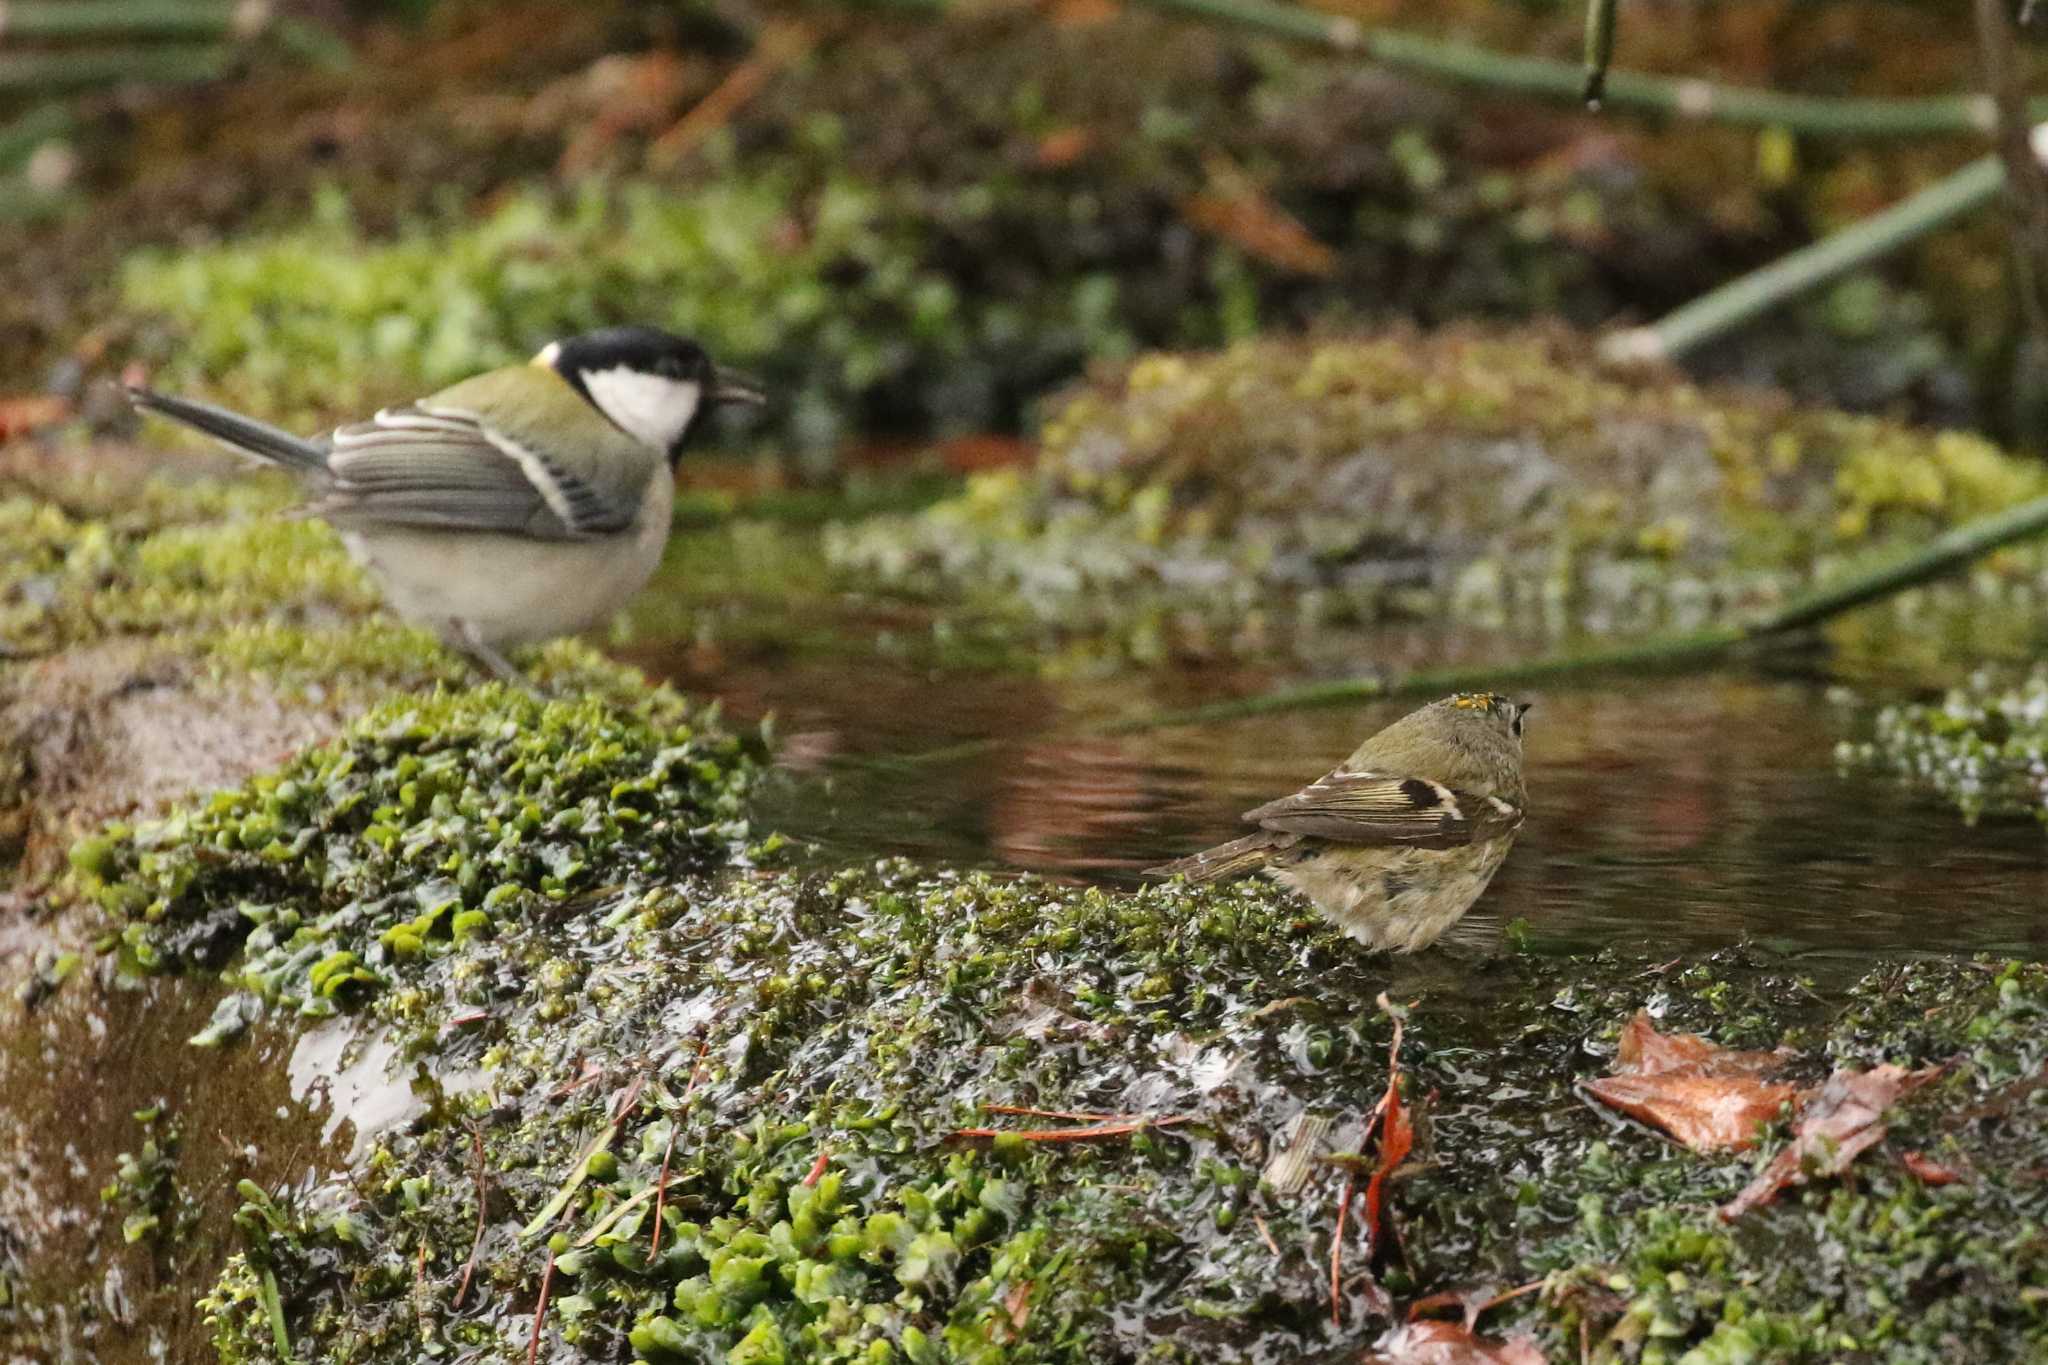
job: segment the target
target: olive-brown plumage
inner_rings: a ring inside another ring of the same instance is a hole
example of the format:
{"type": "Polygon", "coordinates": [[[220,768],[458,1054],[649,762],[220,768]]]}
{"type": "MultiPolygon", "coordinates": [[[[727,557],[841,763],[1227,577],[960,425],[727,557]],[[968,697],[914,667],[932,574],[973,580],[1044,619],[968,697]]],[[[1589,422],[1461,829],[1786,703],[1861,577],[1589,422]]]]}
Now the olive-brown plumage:
{"type": "Polygon", "coordinates": [[[1257,832],[1151,870],[1155,874],[1205,882],[1260,872],[1307,896],[1323,913],[1368,947],[1410,953],[1436,940],[1470,908],[1503,862],[1525,815],[1526,799],[1522,771],[1522,727],[1527,706],[1490,693],[1460,693],[1417,710],[1365,740],[1337,769],[1299,791],[1244,813],[1257,832]]]}

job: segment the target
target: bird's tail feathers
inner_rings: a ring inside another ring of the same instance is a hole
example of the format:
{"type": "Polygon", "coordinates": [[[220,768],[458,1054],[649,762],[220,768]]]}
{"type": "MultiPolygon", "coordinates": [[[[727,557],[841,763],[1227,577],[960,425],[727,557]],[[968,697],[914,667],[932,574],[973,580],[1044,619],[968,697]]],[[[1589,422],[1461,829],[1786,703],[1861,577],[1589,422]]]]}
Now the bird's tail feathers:
{"type": "Polygon", "coordinates": [[[1175,861],[1147,869],[1147,875],[1164,878],[1183,874],[1190,882],[1199,883],[1221,880],[1260,870],[1266,865],[1275,846],[1274,836],[1269,832],[1260,832],[1231,841],[1175,861]]]}
{"type": "Polygon", "coordinates": [[[137,408],[159,414],[200,432],[236,451],[302,474],[326,474],[328,451],[323,445],[212,404],[162,394],[139,386],[128,386],[126,395],[137,408]]]}

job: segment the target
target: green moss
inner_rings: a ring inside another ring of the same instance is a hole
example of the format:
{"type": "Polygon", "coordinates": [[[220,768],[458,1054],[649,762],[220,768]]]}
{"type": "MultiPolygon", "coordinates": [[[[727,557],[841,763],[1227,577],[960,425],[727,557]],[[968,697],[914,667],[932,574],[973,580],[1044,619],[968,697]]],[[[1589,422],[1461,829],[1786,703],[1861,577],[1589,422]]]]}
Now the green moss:
{"type": "Polygon", "coordinates": [[[283,519],[289,496],[285,483],[263,478],[215,482],[150,477],[101,516],[69,511],[57,498],[16,496],[0,502],[0,628],[22,648],[47,653],[119,634],[182,634],[211,642],[225,633],[361,616],[374,608],[376,596],[325,523],[283,519]]]}
{"type": "MultiPolygon", "coordinates": [[[[390,242],[365,238],[338,197],[325,196],[314,224],[285,234],[131,258],[123,274],[124,302],[175,327],[180,343],[165,359],[160,383],[199,390],[238,407],[312,422],[426,392],[487,368],[523,360],[548,339],[623,318],[666,326],[699,339],[723,361],[758,369],[777,398],[768,418],[779,434],[820,453],[837,446],[855,416],[923,384],[942,405],[941,371],[996,364],[982,352],[1018,349],[1040,335],[1072,365],[1080,352],[1114,348],[1116,332],[1083,289],[1053,291],[1029,304],[964,295],[927,261],[935,249],[927,227],[895,210],[883,189],[839,174],[811,184],[787,173],[735,174],[681,195],[643,183],[613,192],[591,189],[567,201],[533,193],[513,197],[480,223],[413,224],[390,242]]],[[[965,389],[952,396],[968,410],[933,414],[946,426],[978,425],[994,419],[987,397],[965,389]]]]}
{"type": "Polygon", "coordinates": [[[164,1240],[171,1244],[190,1232],[197,1213],[191,1204],[179,1198],[175,1177],[182,1135],[180,1126],[155,1106],[133,1115],[146,1134],[135,1152],[121,1152],[112,1177],[100,1192],[102,1202],[122,1216],[121,1232],[124,1243],[164,1240]]]}
{"type": "Polygon", "coordinates": [[[1600,374],[1581,341],[1555,334],[1449,332],[1317,344],[1259,341],[1208,356],[1149,355],[1079,390],[1046,425],[1038,469],[979,476],[962,496],[915,516],[879,518],[837,529],[827,548],[837,565],[866,578],[936,595],[966,594],[975,607],[1066,636],[1108,635],[1142,659],[1180,642],[1213,652],[1311,636],[1333,624],[1448,615],[1519,634],[1621,633],[1755,608],[1847,557],[1877,554],[2042,491],[2048,477],[1977,438],[1699,390],[1664,378],[1636,383],[1600,374]]]}
{"type": "MultiPolygon", "coordinates": [[[[1281,1358],[1354,1346],[1375,1331],[1352,1309],[1345,1333],[1328,1328],[1328,1233],[1341,1168],[1314,1165],[1307,1190],[1283,1193],[1261,1177],[1303,1108],[1330,1117],[1341,1150],[1386,1083],[1387,1018],[1360,1004],[1387,985],[1383,967],[1261,887],[1124,893],[885,865],[873,869],[714,875],[615,896],[570,917],[518,915],[496,933],[390,966],[400,983],[370,1006],[438,1073],[481,1075],[382,1144],[337,1195],[360,1194],[353,1245],[298,1259],[275,1253],[294,1340],[327,1360],[410,1360],[425,1340],[453,1350],[486,1343],[480,1323],[416,1304],[415,1263],[433,1285],[458,1275],[475,1225],[473,1123],[497,1207],[481,1243],[478,1279],[529,1302],[554,1248],[552,1339],[599,1351],[624,1336],[642,1360],[1152,1361],[1281,1358]],[[1074,1144],[962,1137],[958,1129],[1060,1127],[1064,1120],[995,1114],[1001,1104],[1187,1119],[1074,1144]]],[[[1749,1344],[1797,1360],[1835,1358],[1845,1341],[1898,1344],[1902,1361],[1938,1342],[2004,1344],[2048,1334],[2031,1167],[2041,1133],[1943,1125],[2038,1069],[2048,972],[1923,964],[1880,972],[1835,1012],[1798,980],[1735,954],[1646,984],[1631,962],[1511,960],[1474,965],[1412,1006],[1402,1061],[1423,1128],[1413,1171],[1390,1194],[1405,1253],[1377,1270],[1397,1302],[1456,1285],[1552,1276],[1553,1292],[1501,1311],[1565,1355],[1584,1320],[1598,1359],[1716,1360],[1749,1344]],[[1820,1182],[1727,1229],[1710,1212],[1750,1176],[1752,1158],[1705,1159],[1608,1120],[1575,1098],[1573,1080],[1604,1069],[1620,1022],[1643,1004],[1735,1046],[1789,1041],[1822,1066],[1963,1056],[1950,1077],[1907,1108],[1899,1136],[1859,1162],[1854,1185],[1820,1182]],[[1895,1163],[1908,1143],[1959,1166],[2003,1165],[1971,1185],[1921,1189],[1895,1163]]],[[[217,1297],[256,1339],[263,1311],[230,1270],[217,1297]]]]}
{"type": "Polygon", "coordinates": [[[1876,716],[1874,738],[1860,743],[1844,741],[1837,750],[1843,765],[1881,766],[1953,803],[1971,823],[1983,816],[2029,814],[2048,822],[2048,671],[2038,667],[2018,681],[1985,670],[1936,705],[1911,704],[1886,707],[1876,716]]]}
{"type": "Polygon", "coordinates": [[[396,964],[446,952],[490,920],[582,895],[618,879],[666,874],[718,856],[746,834],[739,801],[755,769],[750,753],[664,690],[629,705],[592,696],[549,703],[495,684],[465,692],[386,701],[353,724],[339,740],[307,750],[284,769],[138,828],[119,827],[82,845],[72,865],[91,895],[122,921],[125,950],[144,968],[216,964],[239,948],[235,984],[257,999],[316,1015],[383,981],[396,964]]]}

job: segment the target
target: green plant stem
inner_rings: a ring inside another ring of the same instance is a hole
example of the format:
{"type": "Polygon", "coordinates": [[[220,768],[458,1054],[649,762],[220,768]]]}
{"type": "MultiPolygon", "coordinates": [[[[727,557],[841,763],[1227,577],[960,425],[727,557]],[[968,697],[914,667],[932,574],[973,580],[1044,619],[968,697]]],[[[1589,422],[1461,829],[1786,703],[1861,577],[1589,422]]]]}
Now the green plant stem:
{"type": "MultiPolygon", "coordinates": [[[[1614,70],[1606,74],[1600,97],[1604,106],[1723,123],[1782,127],[1795,133],[1825,136],[1881,137],[1976,133],[1991,126],[1992,114],[1985,99],[1969,94],[1903,99],[1840,99],[1725,86],[1702,80],[1614,70]]],[[[1156,9],[1238,25],[1274,36],[1318,44],[1340,52],[1363,54],[1384,64],[1466,84],[1577,102],[1585,95],[1588,68],[1578,63],[1499,53],[1469,44],[1393,31],[1367,29],[1355,20],[1273,0],[1140,0],[1156,9]]],[[[2034,101],[2034,117],[2048,117],[2048,101],[2034,101]]]]}
{"type": "Polygon", "coordinates": [[[1911,554],[1890,563],[1847,576],[1799,596],[1743,627],[1745,640],[1783,634],[1813,626],[1855,608],[1920,585],[1964,567],[1987,553],[2048,530],[2048,497],[2040,497],[1976,519],[1946,531],[1911,554]]]}
{"type": "Polygon", "coordinates": [[[600,1151],[607,1150],[617,1138],[622,1122],[622,1118],[614,1118],[581,1154],[573,1171],[549,1202],[518,1234],[522,1242],[534,1237],[546,1229],[568,1204],[587,1179],[590,1159],[600,1151]]]}
{"type": "Polygon", "coordinates": [[[1986,154],[1899,203],[1685,304],[1653,325],[1612,336],[1602,350],[1613,359],[1666,359],[1680,356],[1739,327],[1770,310],[1889,253],[1996,199],[2006,179],[1998,157],[1986,154]]]}
{"type": "Polygon", "coordinates": [[[1617,0],[1588,0],[1584,47],[1584,81],[1581,98],[1591,107],[1597,109],[1603,102],[1607,77],[1611,66],[1616,34],[1617,0]]]}
{"type": "Polygon", "coordinates": [[[217,77],[226,65],[228,48],[193,45],[104,50],[0,52],[0,94],[45,93],[128,82],[173,84],[203,81],[217,77]]]}
{"type": "MultiPolygon", "coordinates": [[[[1737,125],[1780,127],[1801,135],[1885,138],[1983,133],[1995,120],[1989,101],[1975,94],[1891,99],[1812,96],[1721,85],[1699,79],[1617,71],[1607,72],[1601,94],[1603,106],[1737,125]]],[[[1369,29],[1354,19],[1276,0],[1136,0],[1140,4],[1178,15],[1232,24],[1274,37],[1310,43],[1439,79],[1491,89],[1577,102],[1585,95],[1586,67],[1578,63],[1501,53],[1471,44],[1395,31],[1369,29]]],[[[924,14],[945,13],[950,0],[885,0],[894,9],[924,14]]],[[[2048,97],[2031,104],[2035,119],[2048,119],[2048,97]]]]}
{"type": "Polygon", "coordinates": [[[217,0],[13,0],[0,11],[0,41],[86,38],[109,35],[198,38],[216,38],[239,34],[241,25],[264,17],[264,8],[217,0]]]}
{"type": "Polygon", "coordinates": [[[261,1287],[260,1296],[280,1359],[291,1362],[294,1358],[277,1280],[271,1267],[265,1265],[261,1272],[261,1287]]]}

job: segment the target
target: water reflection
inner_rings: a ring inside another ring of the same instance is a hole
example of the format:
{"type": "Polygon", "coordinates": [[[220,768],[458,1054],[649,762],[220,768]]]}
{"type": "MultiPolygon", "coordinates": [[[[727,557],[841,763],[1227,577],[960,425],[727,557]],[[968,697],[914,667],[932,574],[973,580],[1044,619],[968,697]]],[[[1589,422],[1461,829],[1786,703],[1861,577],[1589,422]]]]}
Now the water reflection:
{"type": "MultiPolygon", "coordinates": [[[[1508,919],[1525,918],[1543,946],[1668,955],[1750,939],[1811,955],[1980,950],[2042,951],[2048,942],[2048,841],[2031,821],[1965,826],[1953,812],[1878,775],[1839,775],[1832,754],[1859,714],[1831,701],[1822,682],[1742,674],[1658,679],[1536,691],[1528,747],[1532,819],[1463,936],[1493,939],[1508,919]]],[[[787,832],[821,842],[829,856],[901,853],[1092,880],[1131,881],[1140,868],[1234,834],[1239,812],[1320,774],[1407,704],[1339,708],[1113,738],[1077,735],[1088,720],[1217,695],[1224,680],[1179,674],[1061,686],[1009,675],[927,671],[897,660],[805,662],[784,657],[753,667],[672,670],[680,685],[725,696],[743,712],[778,711],[796,763],[831,775],[828,783],[785,782],[771,798],[768,819],[787,832]],[[873,761],[992,736],[1002,747],[907,767],[873,761]]]]}

